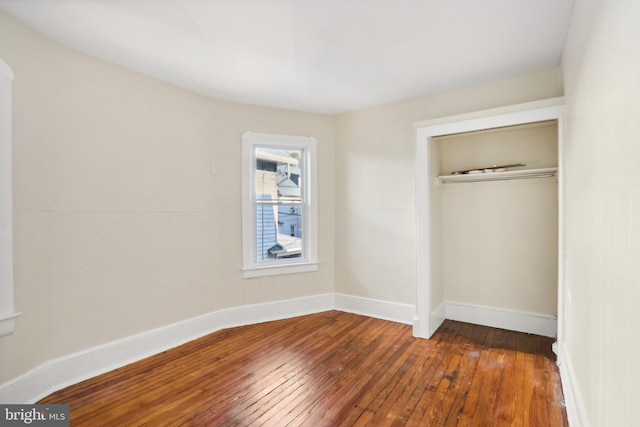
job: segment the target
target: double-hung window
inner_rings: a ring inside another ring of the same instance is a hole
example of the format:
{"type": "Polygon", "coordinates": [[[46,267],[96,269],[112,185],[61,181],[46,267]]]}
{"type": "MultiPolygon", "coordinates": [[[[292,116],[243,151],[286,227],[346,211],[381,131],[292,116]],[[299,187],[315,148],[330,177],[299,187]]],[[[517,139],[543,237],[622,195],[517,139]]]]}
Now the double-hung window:
{"type": "Polygon", "coordinates": [[[243,136],[243,274],[245,278],[273,275],[307,272],[317,270],[317,192],[316,151],[317,141],[312,137],[245,132],[243,136]]]}

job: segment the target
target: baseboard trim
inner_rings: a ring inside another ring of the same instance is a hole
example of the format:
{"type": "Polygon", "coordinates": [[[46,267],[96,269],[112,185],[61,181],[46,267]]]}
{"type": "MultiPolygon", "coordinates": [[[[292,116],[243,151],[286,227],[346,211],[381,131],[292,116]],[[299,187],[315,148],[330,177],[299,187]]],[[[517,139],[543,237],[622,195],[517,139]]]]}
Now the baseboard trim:
{"type": "Polygon", "coordinates": [[[557,320],[554,316],[543,314],[511,310],[506,309],[449,301],[444,302],[444,317],[447,319],[477,324],[492,327],[528,333],[550,337],[555,337],[557,330],[557,320]]]}
{"type": "Polygon", "coordinates": [[[566,346],[564,344],[561,354],[561,359],[558,360],[558,363],[565,402],[569,424],[571,427],[590,427],[583,398],[578,385],[572,361],[566,346]]]}
{"type": "Polygon", "coordinates": [[[429,337],[431,337],[447,318],[446,314],[447,306],[447,302],[443,302],[437,309],[432,312],[430,319],[430,326],[429,337]]]}
{"type": "MultiPolygon", "coordinates": [[[[24,374],[0,386],[0,403],[33,403],[55,391],[95,376],[121,367],[217,331],[228,328],[277,320],[326,311],[333,309],[409,325],[414,323],[415,305],[398,303],[337,293],[329,293],[298,298],[224,309],[131,336],[48,361],[24,374]]],[[[455,320],[548,336],[555,336],[556,321],[552,316],[512,311],[494,308],[447,301],[435,310],[431,318],[432,334],[445,319],[455,320]]]]}
{"type": "Polygon", "coordinates": [[[20,376],[0,386],[0,402],[7,404],[12,403],[33,403],[55,391],[95,376],[121,367],[225,328],[261,323],[331,310],[335,308],[335,298],[333,293],[325,294],[259,304],[242,306],[220,310],[131,336],[48,361],[20,376]]]}
{"type": "Polygon", "coordinates": [[[220,310],[131,336],[48,361],[24,374],[0,386],[0,403],[33,403],[55,391],[95,376],[121,367],[217,331],[228,328],[277,320],[326,311],[334,309],[410,325],[415,312],[415,306],[342,294],[329,293],[319,295],[230,308],[220,310]]]}
{"type": "Polygon", "coordinates": [[[412,325],[415,314],[415,305],[398,303],[337,293],[335,294],[335,309],[345,312],[352,313],[408,325],[412,325]]]}

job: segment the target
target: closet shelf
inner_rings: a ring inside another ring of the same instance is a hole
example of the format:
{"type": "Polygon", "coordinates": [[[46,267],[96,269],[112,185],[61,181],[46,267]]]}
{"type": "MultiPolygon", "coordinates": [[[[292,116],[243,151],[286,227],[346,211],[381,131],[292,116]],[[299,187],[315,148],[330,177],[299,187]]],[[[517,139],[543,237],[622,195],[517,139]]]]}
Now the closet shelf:
{"type": "Polygon", "coordinates": [[[520,179],[541,178],[553,177],[557,174],[558,168],[554,167],[552,168],[546,168],[519,170],[500,172],[494,172],[475,174],[446,175],[437,177],[438,182],[443,184],[452,183],[463,183],[489,181],[496,181],[520,179]]]}

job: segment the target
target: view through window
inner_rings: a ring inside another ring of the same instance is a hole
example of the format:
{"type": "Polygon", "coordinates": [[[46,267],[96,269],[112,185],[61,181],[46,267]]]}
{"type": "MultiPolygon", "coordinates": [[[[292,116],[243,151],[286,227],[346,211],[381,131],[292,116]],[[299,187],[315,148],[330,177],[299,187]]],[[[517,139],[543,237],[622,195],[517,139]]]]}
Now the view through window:
{"type": "Polygon", "coordinates": [[[243,133],[243,176],[243,278],[250,278],[273,275],[318,271],[317,244],[318,220],[317,205],[317,141],[314,137],[248,132],[243,133]]]}
{"type": "Polygon", "coordinates": [[[302,187],[303,178],[301,160],[305,151],[301,150],[284,150],[256,147],[255,152],[256,165],[255,178],[255,197],[257,228],[256,226],[257,262],[272,259],[303,257],[303,192],[302,187]]]}

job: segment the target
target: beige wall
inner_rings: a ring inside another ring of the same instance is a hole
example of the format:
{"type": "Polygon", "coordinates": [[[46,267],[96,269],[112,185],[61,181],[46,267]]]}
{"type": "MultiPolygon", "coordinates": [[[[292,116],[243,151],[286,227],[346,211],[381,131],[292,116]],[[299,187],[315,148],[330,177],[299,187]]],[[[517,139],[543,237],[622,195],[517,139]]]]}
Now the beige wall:
{"type": "Polygon", "coordinates": [[[484,166],[516,164],[521,163],[526,166],[510,167],[509,170],[516,170],[557,167],[558,163],[557,148],[558,148],[557,127],[556,121],[546,122],[481,131],[434,138],[440,145],[439,175],[449,175],[454,171],[480,168],[484,166]]]}
{"type": "Polygon", "coordinates": [[[615,0],[609,1],[577,0],[563,57],[567,112],[566,146],[567,178],[566,294],[567,314],[566,337],[568,354],[574,367],[577,382],[591,426],[629,426],[638,424],[636,411],[640,396],[640,368],[637,357],[640,352],[638,304],[640,300],[640,58],[638,52],[640,3],[635,0],[615,0]]]}
{"type": "MultiPolygon", "coordinates": [[[[413,123],[418,121],[554,97],[563,96],[559,70],[551,70],[446,93],[429,95],[378,107],[347,113],[337,117],[337,139],[335,164],[336,180],[336,239],[336,292],[408,304],[415,304],[416,285],[415,190],[415,143],[413,133],[413,123]]],[[[443,295],[433,294],[433,301],[442,301],[443,295]]]]}
{"type": "MultiPolygon", "coordinates": [[[[436,189],[440,194],[442,205],[441,221],[437,227],[442,229],[443,237],[441,247],[435,249],[442,252],[442,283],[444,300],[552,315],[557,315],[558,184],[555,178],[449,184],[439,185],[436,189]]],[[[527,166],[513,169],[525,169],[557,166],[557,126],[554,121],[543,125],[539,124],[472,133],[436,139],[441,157],[440,174],[448,175],[453,171],[502,164],[523,163],[527,166]]]]}
{"type": "Polygon", "coordinates": [[[15,333],[0,338],[0,384],[50,359],[226,307],[325,293],[333,291],[333,185],[334,135],[332,117],[218,102],[61,47],[0,13],[0,55],[14,70],[14,233],[16,310],[22,312],[15,333]],[[241,136],[246,130],[315,136],[318,140],[319,168],[320,272],[247,280],[241,278],[241,136]]]}

